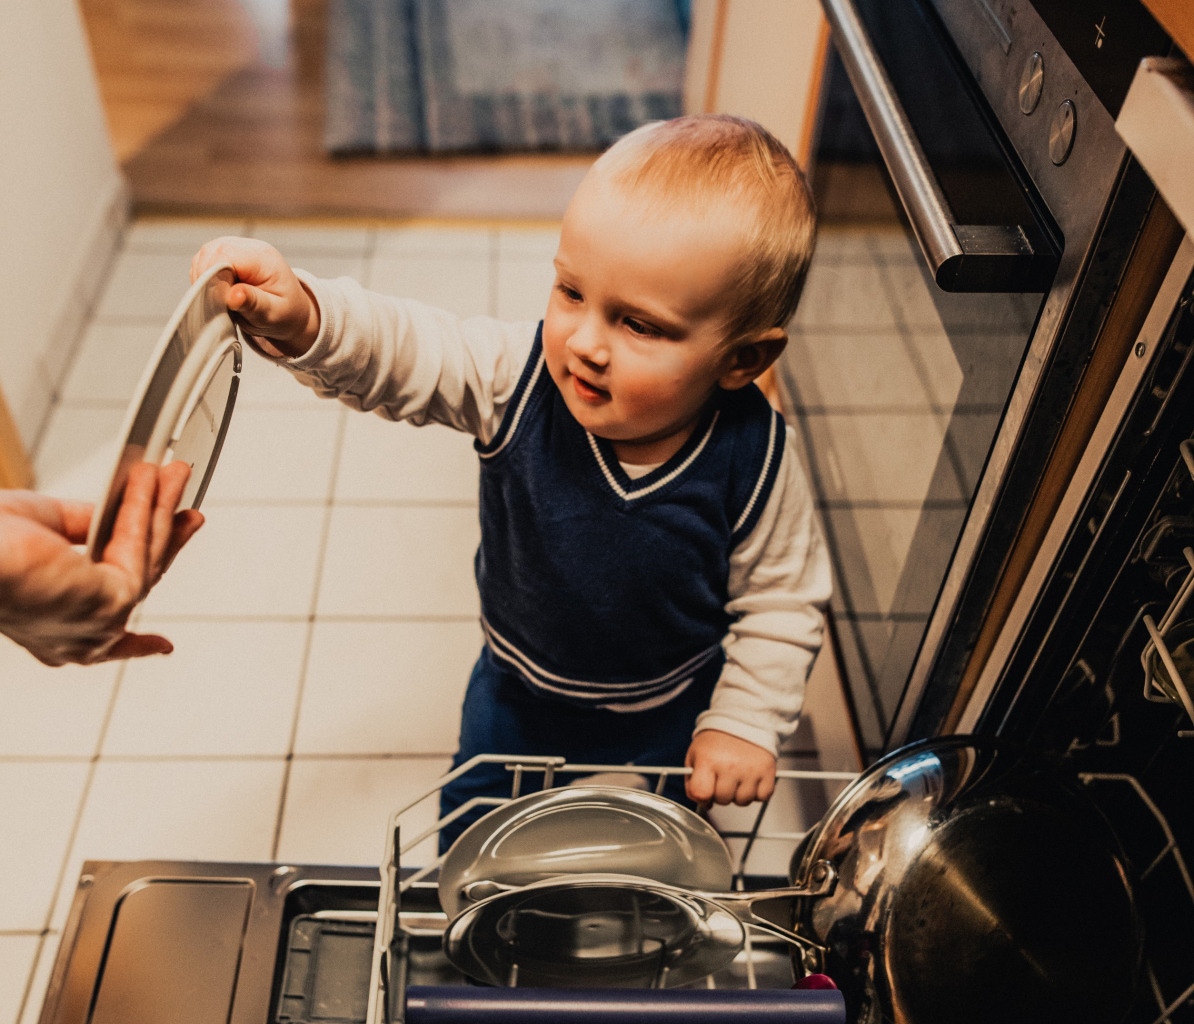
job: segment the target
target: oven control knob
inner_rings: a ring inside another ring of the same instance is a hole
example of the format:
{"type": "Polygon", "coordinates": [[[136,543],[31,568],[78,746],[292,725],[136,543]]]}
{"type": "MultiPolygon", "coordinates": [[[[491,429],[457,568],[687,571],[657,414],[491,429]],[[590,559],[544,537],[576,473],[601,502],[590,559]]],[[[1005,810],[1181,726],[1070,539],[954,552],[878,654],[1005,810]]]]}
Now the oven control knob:
{"type": "Polygon", "coordinates": [[[1026,62],[1021,76],[1019,88],[1019,105],[1022,112],[1026,115],[1032,114],[1040,100],[1044,83],[1044,63],[1042,55],[1038,52],[1033,52],[1026,62]]]}
{"type": "Polygon", "coordinates": [[[1076,131],[1076,109],[1072,101],[1066,99],[1058,108],[1054,116],[1049,132],[1049,151],[1052,162],[1057,165],[1064,163],[1071,153],[1076,131]]]}

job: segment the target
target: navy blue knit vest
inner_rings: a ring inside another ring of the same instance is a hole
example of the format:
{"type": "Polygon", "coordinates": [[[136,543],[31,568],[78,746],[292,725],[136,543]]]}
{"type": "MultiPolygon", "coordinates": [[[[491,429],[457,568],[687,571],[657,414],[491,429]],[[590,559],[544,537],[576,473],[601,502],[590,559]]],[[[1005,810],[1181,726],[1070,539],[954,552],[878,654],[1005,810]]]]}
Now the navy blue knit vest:
{"type": "Polygon", "coordinates": [[[784,424],[755,386],[720,393],[680,452],[648,475],[632,480],[621,467],[609,442],[589,434],[570,414],[544,363],[540,330],[496,437],[477,448],[480,458],[481,541],[475,566],[486,638],[494,655],[547,697],[629,711],[661,704],[682,690],[697,671],[717,658],[730,620],[725,610],[730,552],[751,530],[768,499],[784,451],[784,424]]]}

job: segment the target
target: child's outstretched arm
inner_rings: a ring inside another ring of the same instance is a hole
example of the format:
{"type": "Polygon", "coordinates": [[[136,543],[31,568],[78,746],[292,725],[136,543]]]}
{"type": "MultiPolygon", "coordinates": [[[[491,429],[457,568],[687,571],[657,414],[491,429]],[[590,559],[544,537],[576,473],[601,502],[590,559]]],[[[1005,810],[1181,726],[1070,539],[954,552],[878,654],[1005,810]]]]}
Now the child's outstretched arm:
{"type": "Polygon", "coordinates": [[[227,263],[233,267],[237,281],[229,291],[227,301],[230,314],[245,332],[270,356],[295,358],[307,352],[317,339],[320,325],[320,313],[318,304],[276,248],[260,240],[224,236],[206,243],[193,258],[191,268],[192,282],[213,265],[227,263]]]}
{"type": "Polygon", "coordinates": [[[776,760],[770,752],[748,741],[715,729],[705,729],[695,735],[686,756],[686,765],[694,770],[685,782],[688,798],[699,804],[717,803],[722,805],[732,803],[745,806],[755,801],[768,799],[774,790],[776,774],[776,760]]]}

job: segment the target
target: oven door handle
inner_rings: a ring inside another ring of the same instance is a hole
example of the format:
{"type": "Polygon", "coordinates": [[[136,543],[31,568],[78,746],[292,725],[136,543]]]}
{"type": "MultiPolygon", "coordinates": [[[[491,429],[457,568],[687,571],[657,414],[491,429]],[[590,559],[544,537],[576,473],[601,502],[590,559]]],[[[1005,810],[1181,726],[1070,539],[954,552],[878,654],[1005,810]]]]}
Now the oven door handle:
{"type": "Polygon", "coordinates": [[[1056,268],[1056,255],[1035,225],[962,225],[958,224],[852,0],[821,0],[836,46],[936,284],[945,292],[970,292],[1046,291],[1056,268]]]}

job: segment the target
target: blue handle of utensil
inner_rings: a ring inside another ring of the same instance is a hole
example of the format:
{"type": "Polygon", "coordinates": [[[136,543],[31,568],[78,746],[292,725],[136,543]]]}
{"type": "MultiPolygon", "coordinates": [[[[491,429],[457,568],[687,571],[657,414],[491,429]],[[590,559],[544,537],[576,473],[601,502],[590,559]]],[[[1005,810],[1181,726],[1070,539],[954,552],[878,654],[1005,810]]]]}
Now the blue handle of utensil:
{"type": "Polygon", "coordinates": [[[412,986],[407,989],[406,1024],[643,1024],[648,1021],[668,1024],[720,1024],[739,1019],[756,1024],[845,1024],[845,1005],[840,991],[828,989],[812,990],[757,989],[753,990],[577,989],[492,988],[447,986],[412,986]]]}

